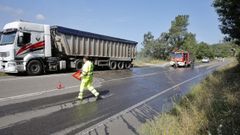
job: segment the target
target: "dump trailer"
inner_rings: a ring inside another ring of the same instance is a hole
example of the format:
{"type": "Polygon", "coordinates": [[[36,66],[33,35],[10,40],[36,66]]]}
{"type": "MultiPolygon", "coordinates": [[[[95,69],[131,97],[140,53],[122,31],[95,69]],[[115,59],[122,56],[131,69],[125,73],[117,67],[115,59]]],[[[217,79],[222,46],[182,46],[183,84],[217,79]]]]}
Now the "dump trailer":
{"type": "Polygon", "coordinates": [[[88,56],[95,66],[108,67],[113,70],[118,69],[128,69],[132,67],[132,61],[135,59],[137,42],[103,35],[67,28],[60,26],[53,26],[20,21],[16,21],[5,25],[2,32],[0,32],[0,71],[2,72],[11,73],[26,72],[31,75],[36,75],[41,74],[48,71],[55,71],[55,72],[68,69],[81,69],[83,62],[83,57],[88,56]]]}

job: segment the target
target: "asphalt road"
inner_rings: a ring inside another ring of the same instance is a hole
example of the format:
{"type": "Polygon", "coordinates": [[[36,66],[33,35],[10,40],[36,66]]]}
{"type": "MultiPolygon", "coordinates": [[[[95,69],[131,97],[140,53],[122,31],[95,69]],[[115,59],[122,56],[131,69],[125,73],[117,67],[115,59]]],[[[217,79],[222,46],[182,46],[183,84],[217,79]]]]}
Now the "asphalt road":
{"type": "MultiPolygon", "coordinates": [[[[122,117],[123,114],[143,105],[147,104],[159,112],[170,109],[170,107],[162,107],[171,102],[173,98],[177,99],[188,92],[189,88],[193,85],[197,83],[208,74],[215,70],[217,68],[228,63],[226,62],[213,62],[208,64],[197,65],[194,69],[188,68],[181,68],[177,69],[157,67],[159,66],[140,68],[134,68],[130,70],[104,71],[96,71],[95,73],[94,84],[97,90],[108,96],[104,99],[96,102],[90,102],[86,104],[81,104],[77,102],[74,102],[74,98],[78,96],[79,83],[80,82],[71,77],[71,73],[52,74],[33,77],[25,76],[16,76],[0,77],[0,135],[32,135],[63,134],[90,134],[94,130],[97,135],[97,127],[102,125],[107,126],[103,123],[110,121],[115,117],[122,117]],[[57,89],[56,87],[60,81],[64,85],[64,89],[57,89]]],[[[127,124],[129,130],[135,134],[138,134],[134,128],[127,124]]],[[[112,134],[122,134],[120,131],[114,130],[112,134]]],[[[85,94],[87,97],[91,97],[90,93],[86,92],[85,94]]],[[[140,120],[143,124],[146,121],[141,118],[140,120]]],[[[103,134],[110,134],[106,130],[103,134]]],[[[123,117],[124,122],[126,123],[126,121],[123,117]]]]}

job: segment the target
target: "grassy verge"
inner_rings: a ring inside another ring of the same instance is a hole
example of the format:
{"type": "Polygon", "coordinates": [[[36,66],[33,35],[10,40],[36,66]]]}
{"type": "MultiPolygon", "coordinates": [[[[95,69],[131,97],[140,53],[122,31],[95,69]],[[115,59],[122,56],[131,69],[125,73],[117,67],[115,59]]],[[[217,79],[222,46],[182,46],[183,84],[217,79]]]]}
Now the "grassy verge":
{"type": "Polygon", "coordinates": [[[176,104],[174,108],[169,112],[161,114],[155,121],[152,121],[143,125],[140,132],[145,135],[208,135],[227,135],[240,134],[240,66],[236,64],[231,64],[217,71],[210,75],[204,80],[200,84],[196,85],[190,93],[184,97],[180,102],[176,104]]]}
{"type": "Polygon", "coordinates": [[[134,66],[140,67],[143,66],[147,66],[155,64],[163,64],[168,62],[163,60],[158,59],[148,58],[140,58],[142,59],[137,59],[133,61],[134,66]]]}

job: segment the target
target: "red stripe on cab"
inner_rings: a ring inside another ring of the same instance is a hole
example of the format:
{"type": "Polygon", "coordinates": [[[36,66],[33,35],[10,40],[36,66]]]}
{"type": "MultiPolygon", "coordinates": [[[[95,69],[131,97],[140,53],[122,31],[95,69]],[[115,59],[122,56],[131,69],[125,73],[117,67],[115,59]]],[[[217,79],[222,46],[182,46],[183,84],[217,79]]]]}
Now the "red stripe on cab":
{"type": "Polygon", "coordinates": [[[44,41],[42,41],[32,44],[27,44],[22,47],[17,51],[16,55],[18,55],[25,51],[30,49],[34,49],[44,47],[45,44],[44,41]]]}

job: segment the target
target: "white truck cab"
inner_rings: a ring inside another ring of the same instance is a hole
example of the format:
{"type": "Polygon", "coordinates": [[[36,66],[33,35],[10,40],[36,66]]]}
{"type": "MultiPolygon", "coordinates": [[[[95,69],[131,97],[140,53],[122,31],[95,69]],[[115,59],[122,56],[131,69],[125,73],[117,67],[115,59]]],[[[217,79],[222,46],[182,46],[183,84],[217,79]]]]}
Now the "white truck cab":
{"type": "Polygon", "coordinates": [[[48,25],[31,23],[29,22],[16,21],[16,22],[9,23],[4,26],[0,37],[0,71],[8,73],[15,73],[27,71],[27,68],[31,68],[32,71],[36,70],[40,70],[37,66],[36,64],[31,64],[31,66],[27,67],[27,65],[31,60],[38,59],[46,57],[51,57],[51,49],[50,30],[50,26],[48,25]]]}

